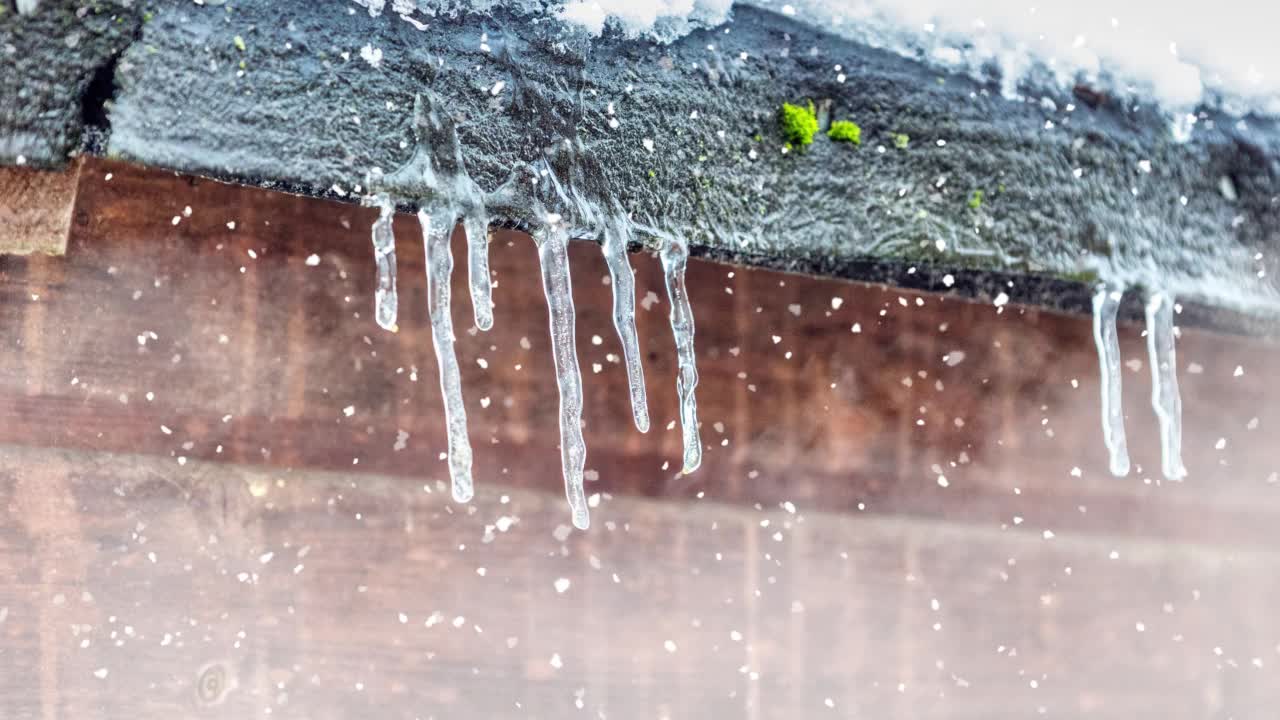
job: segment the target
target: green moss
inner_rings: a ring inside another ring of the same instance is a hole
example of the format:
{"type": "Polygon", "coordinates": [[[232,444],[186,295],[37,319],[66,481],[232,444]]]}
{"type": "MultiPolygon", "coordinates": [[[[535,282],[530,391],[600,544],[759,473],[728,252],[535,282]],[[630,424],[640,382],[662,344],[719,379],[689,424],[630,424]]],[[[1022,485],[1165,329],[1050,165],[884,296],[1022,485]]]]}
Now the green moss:
{"type": "Polygon", "coordinates": [[[833,122],[828,132],[828,137],[834,141],[844,141],[857,145],[861,144],[861,127],[852,121],[842,121],[833,122]]]}
{"type": "Polygon", "coordinates": [[[898,149],[905,149],[909,146],[910,138],[906,133],[891,133],[890,136],[894,145],[898,149]]]}
{"type": "Polygon", "coordinates": [[[981,189],[976,189],[972,192],[968,202],[969,207],[973,210],[978,210],[982,207],[984,200],[984,191],[981,189]]]}
{"type": "Polygon", "coordinates": [[[779,112],[779,125],[785,139],[792,145],[805,146],[810,145],[818,129],[816,110],[813,102],[809,101],[807,107],[784,103],[779,112]]]}

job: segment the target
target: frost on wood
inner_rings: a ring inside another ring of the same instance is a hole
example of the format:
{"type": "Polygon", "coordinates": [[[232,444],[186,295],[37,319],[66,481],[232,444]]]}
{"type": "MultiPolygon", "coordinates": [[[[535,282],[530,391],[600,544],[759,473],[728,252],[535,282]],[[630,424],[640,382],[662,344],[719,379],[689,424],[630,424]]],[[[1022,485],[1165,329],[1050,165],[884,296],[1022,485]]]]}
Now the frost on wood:
{"type": "Polygon", "coordinates": [[[686,242],[681,238],[668,238],[663,241],[660,254],[670,306],[670,321],[676,345],[678,366],[677,383],[683,442],[683,472],[691,473],[701,465],[702,451],[697,421],[695,390],[698,380],[694,350],[694,321],[685,282],[685,271],[688,255],[686,242]]]}
{"type": "Polygon", "coordinates": [[[575,332],[575,313],[567,253],[568,236],[558,217],[548,218],[547,225],[534,231],[533,237],[537,246],[548,310],[554,362],[560,402],[559,415],[562,463],[566,493],[575,527],[586,530],[589,526],[589,515],[583,485],[586,450],[581,428],[582,400],[581,373],[578,365],[575,332]]]}
{"type": "Polygon", "coordinates": [[[395,212],[395,206],[387,195],[381,195],[374,199],[379,209],[379,216],[372,228],[372,238],[376,266],[377,282],[375,293],[375,319],[382,328],[395,332],[397,328],[397,306],[395,242],[392,225],[395,212]]]}
{"type": "Polygon", "coordinates": [[[629,234],[624,221],[608,222],[603,232],[602,252],[610,273],[612,294],[613,322],[622,347],[628,380],[634,424],[641,433],[647,432],[650,425],[644,379],[635,321],[635,300],[634,275],[627,256],[627,243],[629,234]]]}
{"type": "Polygon", "coordinates": [[[1110,456],[1109,469],[1114,476],[1123,477],[1129,473],[1130,465],[1123,418],[1122,397],[1121,360],[1116,327],[1116,319],[1123,291],[1105,284],[1099,284],[1093,297],[1093,333],[1099,359],[1103,437],[1110,456]]]}
{"type": "Polygon", "coordinates": [[[1173,311],[1173,299],[1162,292],[1155,292],[1148,300],[1146,307],[1147,341],[1152,378],[1152,405],[1158,419],[1160,427],[1163,475],[1169,480],[1181,480],[1186,474],[1181,455],[1182,415],[1181,402],[1176,373],[1176,362],[1173,311]]]}
{"type": "Polygon", "coordinates": [[[445,415],[448,444],[448,460],[453,498],[459,502],[467,502],[473,497],[472,464],[472,452],[468,435],[466,413],[462,394],[460,373],[454,348],[454,336],[451,315],[451,281],[453,262],[450,240],[456,217],[450,209],[433,213],[421,208],[417,214],[422,228],[426,263],[428,304],[433,344],[438,364],[445,415]]]}

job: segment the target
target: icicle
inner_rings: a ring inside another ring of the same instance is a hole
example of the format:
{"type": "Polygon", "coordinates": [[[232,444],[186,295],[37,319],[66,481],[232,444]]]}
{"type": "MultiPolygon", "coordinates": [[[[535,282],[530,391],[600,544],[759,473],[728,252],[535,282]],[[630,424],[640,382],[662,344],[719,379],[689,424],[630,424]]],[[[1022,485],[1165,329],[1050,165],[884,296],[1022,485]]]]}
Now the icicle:
{"type": "Polygon", "coordinates": [[[492,304],[488,262],[488,216],[485,210],[484,195],[467,172],[455,126],[451,119],[438,111],[439,101],[429,90],[415,96],[412,128],[415,140],[413,155],[392,173],[370,172],[369,187],[391,190],[397,197],[418,198],[431,198],[436,205],[448,205],[461,211],[468,239],[468,263],[473,310],[477,327],[485,331],[492,327],[492,304]]]}
{"type": "Polygon", "coordinates": [[[547,225],[534,231],[533,237],[538,249],[545,294],[547,301],[554,361],[560,397],[560,425],[562,464],[566,493],[575,527],[586,530],[589,526],[589,515],[583,484],[586,450],[581,428],[582,400],[581,375],[577,359],[575,331],[575,313],[567,253],[568,233],[557,214],[547,217],[547,225]]]}
{"type": "Polygon", "coordinates": [[[1185,477],[1186,471],[1181,459],[1181,401],[1177,382],[1173,308],[1173,299],[1162,292],[1154,292],[1146,304],[1147,340],[1152,377],[1152,404],[1160,424],[1163,474],[1169,480],[1179,480],[1185,477]]]}
{"type": "Polygon", "coordinates": [[[1131,471],[1123,417],[1122,398],[1121,360],[1116,327],[1116,318],[1124,290],[1101,283],[1097,286],[1093,299],[1093,332],[1099,360],[1103,435],[1106,446],[1110,453],[1110,472],[1119,478],[1125,476],[1131,471]]]}
{"type": "Polygon", "coordinates": [[[467,239],[468,251],[468,273],[471,299],[476,327],[483,331],[491,330],[493,322],[493,305],[488,253],[489,249],[489,224],[487,216],[482,211],[468,213],[462,220],[467,239]]]}
{"type": "Polygon", "coordinates": [[[467,503],[473,496],[472,465],[472,451],[468,436],[466,414],[462,396],[460,373],[454,349],[454,338],[451,314],[451,279],[453,264],[450,241],[455,215],[451,212],[438,213],[435,218],[423,208],[417,213],[422,228],[427,270],[428,303],[433,343],[438,363],[447,430],[448,448],[448,460],[454,500],[467,503]]]}
{"type": "Polygon", "coordinates": [[[643,433],[647,432],[650,426],[644,379],[635,323],[635,302],[634,275],[627,256],[627,233],[624,226],[614,226],[610,224],[603,232],[603,254],[610,273],[613,296],[613,321],[622,346],[627,373],[634,421],[638,430],[643,433]]]}
{"type": "Polygon", "coordinates": [[[685,272],[687,257],[687,247],[683,239],[670,238],[663,241],[659,254],[664,271],[668,296],[671,305],[670,322],[676,343],[678,368],[677,383],[684,448],[683,472],[691,473],[701,465],[702,451],[697,420],[695,390],[698,380],[694,347],[694,321],[685,283],[685,272]]]}
{"type": "Polygon", "coordinates": [[[398,300],[396,286],[396,266],[395,243],[392,224],[396,208],[387,195],[380,195],[375,199],[379,209],[379,216],[372,227],[372,234],[377,276],[377,287],[375,293],[375,319],[382,328],[394,332],[398,330],[397,323],[398,300]]]}

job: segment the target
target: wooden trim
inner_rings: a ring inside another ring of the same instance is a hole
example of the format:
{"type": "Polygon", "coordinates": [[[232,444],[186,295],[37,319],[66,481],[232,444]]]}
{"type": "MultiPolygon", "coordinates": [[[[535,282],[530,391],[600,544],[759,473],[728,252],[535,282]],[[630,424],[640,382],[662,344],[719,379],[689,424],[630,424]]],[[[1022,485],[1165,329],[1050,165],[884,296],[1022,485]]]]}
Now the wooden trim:
{"type": "Polygon", "coordinates": [[[82,162],[76,159],[60,172],[17,167],[0,167],[0,254],[29,255],[35,253],[61,255],[65,253],[71,228],[82,162]]]}

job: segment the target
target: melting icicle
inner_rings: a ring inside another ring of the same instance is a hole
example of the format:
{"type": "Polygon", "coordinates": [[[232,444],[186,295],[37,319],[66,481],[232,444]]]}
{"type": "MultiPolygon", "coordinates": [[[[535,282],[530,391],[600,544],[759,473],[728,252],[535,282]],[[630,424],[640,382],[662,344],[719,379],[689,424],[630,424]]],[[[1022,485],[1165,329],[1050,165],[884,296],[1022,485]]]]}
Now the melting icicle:
{"type": "Polygon", "coordinates": [[[677,383],[684,448],[683,473],[691,473],[701,465],[702,451],[697,420],[695,390],[698,380],[694,350],[694,321],[685,283],[685,271],[688,253],[684,239],[670,238],[664,240],[659,253],[664,272],[668,296],[671,305],[670,320],[676,344],[678,368],[677,383]]]}
{"type": "Polygon", "coordinates": [[[461,211],[468,240],[469,282],[476,325],[483,331],[492,328],[492,303],[488,259],[488,215],[485,210],[484,195],[467,172],[455,126],[451,120],[438,111],[438,101],[429,91],[415,96],[413,130],[416,143],[412,155],[406,163],[391,173],[384,175],[379,171],[369,176],[370,187],[390,192],[398,197],[422,199],[431,198],[433,205],[448,205],[461,211]]]}
{"type": "Polygon", "coordinates": [[[427,268],[428,304],[434,349],[437,359],[446,420],[448,445],[448,460],[454,500],[467,503],[473,496],[472,465],[472,451],[468,437],[466,413],[462,398],[460,373],[454,349],[454,338],[451,314],[451,292],[450,285],[453,266],[450,238],[456,216],[451,212],[436,213],[435,217],[424,209],[420,209],[418,215],[422,229],[427,268]]]}
{"type": "Polygon", "coordinates": [[[483,331],[492,329],[493,315],[492,288],[489,267],[489,224],[487,216],[481,210],[468,213],[462,220],[467,239],[468,251],[468,271],[470,292],[476,326],[483,331]]]}
{"type": "Polygon", "coordinates": [[[1152,404],[1160,424],[1163,474],[1168,480],[1180,480],[1187,474],[1181,458],[1181,403],[1176,374],[1176,360],[1172,298],[1161,292],[1156,292],[1149,298],[1146,308],[1147,340],[1152,376],[1152,404]]]}
{"type": "Polygon", "coordinates": [[[586,449],[581,427],[582,403],[581,375],[577,359],[575,331],[575,314],[567,252],[568,235],[558,215],[550,215],[546,226],[536,230],[533,235],[538,251],[549,316],[554,361],[560,397],[560,425],[562,464],[566,493],[575,527],[586,530],[589,526],[589,513],[583,486],[586,449]]]}
{"type": "Polygon", "coordinates": [[[382,328],[393,332],[397,331],[397,316],[398,300],[396,286],[396,266],[395,243],[392,224],[396,208],[387,195],[379,195],[375,201],[379,209],[379,216],[372,228],[372,239],[375,257],[377,278],[377,287],[375,293],[375,319],[382,328]]]}
{"type": "Polygon", "coordinates": [[[1116,319],[1123,291],[1103,283],[1097,286],[1093,299],[1093,332],[1099,358],[1102,418],[1104,440],[1110,454],[1110,472],[1119,478],[1125,476],[1130,472],[1130,459],[1128,453],[1121,399],[1122,380],[1120,355],[1116,325],[1116,319]]]}
{"type": "Polygon", "coordinates": [[[627,256],[627,233],[624,225],[611,223],[603,232],[603,254],[610,273],[613,296],[613,321],[622,346],[627,373],[634,421],[638,430],[643,433],[647,432],[650,426],[644,380],[635,322],[635,302],[634,275],[627,256]]]}

